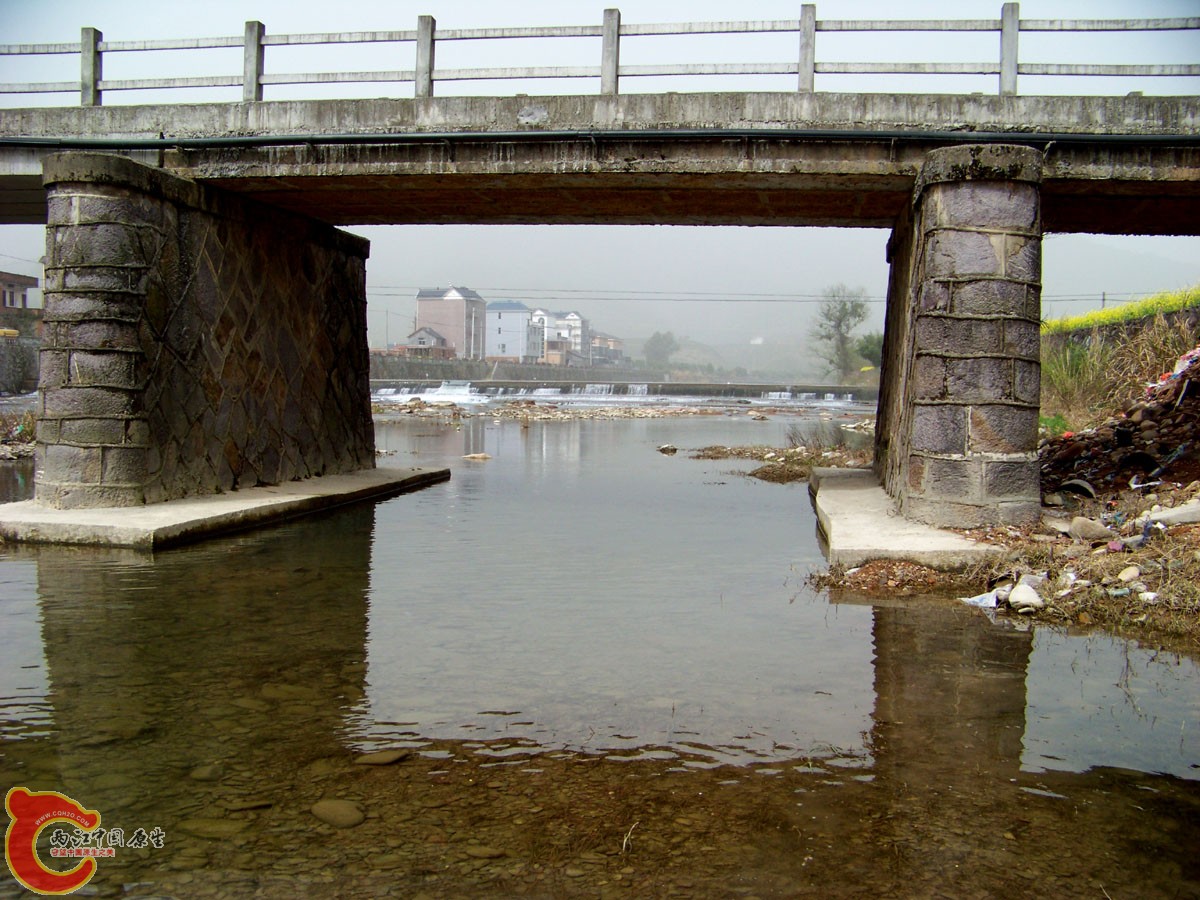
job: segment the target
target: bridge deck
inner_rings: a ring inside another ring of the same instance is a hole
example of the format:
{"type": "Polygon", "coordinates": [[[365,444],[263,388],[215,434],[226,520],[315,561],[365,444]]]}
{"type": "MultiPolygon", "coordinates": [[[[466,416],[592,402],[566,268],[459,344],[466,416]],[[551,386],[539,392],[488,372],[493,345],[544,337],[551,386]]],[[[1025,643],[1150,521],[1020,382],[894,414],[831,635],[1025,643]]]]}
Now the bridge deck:
{"type": "Polygon", "coordinates": [[[1026,97],[848,94],[739,94],[383,99],[10,110],[0,120],[0,222],[44,222],[40,169],[44,154],[73,146],[110,149],[163,165],[169,171],[338,224],[499,223],[712,224],[890,227],[907,201],[925,152],[948,143],[1004,142],[1033,144],[1047,152],[1042,212],[1047,231],[1200,235],[1200,97],[1026,97]]]}

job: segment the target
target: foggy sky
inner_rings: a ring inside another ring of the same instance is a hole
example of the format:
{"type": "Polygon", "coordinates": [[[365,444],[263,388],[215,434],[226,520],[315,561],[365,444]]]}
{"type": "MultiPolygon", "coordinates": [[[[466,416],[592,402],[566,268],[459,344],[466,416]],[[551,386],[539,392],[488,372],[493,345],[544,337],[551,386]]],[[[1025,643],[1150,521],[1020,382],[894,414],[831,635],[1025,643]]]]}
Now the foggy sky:
{"type": "MultiPolygon", "coordinates": [[[[661,329],[708,343],[740,343],[806,333],[812,302],[762,302],[747,295],[793,295],[805,301],[835,283],[863,289],[874,301],[864,330],[881,328],[886,288],[885,230],[644,226],[384,226],[349,228],[373,242],[367,273],[371,344],[402,340],[411,329],[417,287],[470,286],[488,299],[509,299],[584,313],[598,330],[637,339],[661,329]],[[737,302],[672,302],[699,294],[731,297],[737,302]]],[[[738,4],[658,0],[529,2],[509,5],[487,0],[361,1],[340,6],[275,0],[211,0],[200,6],[70,0],[0,0],[0,42],[77,41],[83,24],[100,28],[108,40],[241,34],[245,19],[262,20],[269,33],[413,28],[418,14],[434,14],[439,28],[599,23],[604,6],[620,6],[624,23],[796,18],[800,3],[774,0],[738,4]]],[[[1102,292],[1110,303],[1200,283],[1200,239],[1050,235],[1044,243],[1043,315],[1075,314],[1099,306],[1102,292]],[[1089,297],[1088,302],[1065,302],[1065,297],[1089,297]]],[[[837,43],[849,35],[818,35],[818,59],[964,60],[992,58],[995,38],[975,34],[949,48],[946,36],[909,34],[875,45],[837,43]]],[[[1001,0],[912,0],[900,5],[882,0],[817,0],[817,18],[999,18],[1001,0]]],[[[1197,0],[1023,0],[1022,18],[1106,18],[1200,16],[1197,0]]],[[[1195,33],[1182,45],[1178,34],[1160,33],[1138,41],[1124,35],[1083,36],[1113,62],[1197,62],[1195,33]]],[[[37,276],[44,238],[40,226],[0,227],[0,268],[37,276]]],[[[595,93],[589,82],[543,86],[514,83],[478,87],[465,82],[438,87],[438,93],[595,93]]],[[[0,57],[0,81],[67,80],[78,76],[75,56],[47,57],[60,68],[47,75],[15,72],[13,59],[0,57]]],[[[330,64],[293,55],[283,70],[402,68],[401,62],[346,61],[360,49],[341,47],[341,60],[330,64]]],[[[1052,83],[1022,78],[1021,93],[1126,92],[1099,79],[1052,83]]],[[[694,53],[763,53],[772,59],[787,58],[790,46],[753,51],[735,48],[738,38],[708,38],[683,51],[687,61],[702,61],[694,53]]],[[[1040,48],[1037,35],[1022,36],[1021,59],[1074,62],[1064,38],[1040,48]]],[[[891,76],[889,89],[995,92],[994,77],[908,86],[891,76]]],[[[439,50],[439,66],[490,64],[473,41],[439,50]]],[[[1143,79],[1135,86],[1147,93],[1198,93],[1200,79],[1143,79]]],[[[642,44],[625,40],[621,62],[668,61],[671,49],[642,50],[642,44]]],[[[590,59],[556,59],[550,42],[541,41],[535,59],[503,60],[497,64],[593,64],[590,59]]],[[[359,96],[411,96],[411,85],[359,85],[339,88],[359,96]]],[[[817,90],[881,90],[877,80],[818,78],[817,90]]],[[[28,98],[0,95],[0,106],[73,105],[78,96],[28,98]]],[[[178,74],[180,64],[157,53],[139,53],[137,63],[178,74]]],[[[186,102],[241,99],[228,91],[185,93],[186,102]]],[[[689,88],[622,82],[622,91],[689,88]]],[[[731,89],[789,89],[734,82],[731,89]]],[[[106,57],[105,77],[136,77],[113,69],[106,57]]],[[[132,97],[108,94],[105,103],[134,103],[132,97]]],[[[240,71],[239,50],[225,68],[240,71]]]]}

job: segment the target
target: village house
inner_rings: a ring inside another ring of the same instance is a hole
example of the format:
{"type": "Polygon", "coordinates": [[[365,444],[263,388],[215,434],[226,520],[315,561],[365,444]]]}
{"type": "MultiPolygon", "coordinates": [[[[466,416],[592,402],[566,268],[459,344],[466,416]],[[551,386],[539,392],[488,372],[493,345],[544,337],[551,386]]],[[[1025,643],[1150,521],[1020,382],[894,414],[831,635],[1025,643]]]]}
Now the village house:
{"type": "Polygon", "coordinates": [[[14,273],[0,272],[0,329],[17,332],[25,337],[40,338],[42,329],[42,308],[31,304],[30,292],[37,289],[40,284],[39,279],[14,273]]]}
{"type": "Polygon", "coordinates": [[[519,363],[536,363],[543,359],[545,352],[545,334],[543,326],[533,322],[533,311],[519,301],[495,301],[487,304],[486,321],[486,356],[488,360],[519,363]]]}
{"type": "MultiPolygon", "coordinates": [[[[421,289],[416,296],[416,316],[414,336],[418,336],[423,329],[429,329],[444,341],[443,346],[451,351],[448,358],[484,359],[486,351],[486,302],[478,293],[466,287],[451,287],[447,288],[421,289]]],[[[407,346],[413,346],[411,336],[407,346]]]]}
{"type": "Polygon", "coordinates": [[[418,329],[408,337],[404,346],[400,348],[402,355],[413,358],[426,359],[452,359],[456,356],[454,350],[443,336],[431,328],[423,327],[418,329]]]}

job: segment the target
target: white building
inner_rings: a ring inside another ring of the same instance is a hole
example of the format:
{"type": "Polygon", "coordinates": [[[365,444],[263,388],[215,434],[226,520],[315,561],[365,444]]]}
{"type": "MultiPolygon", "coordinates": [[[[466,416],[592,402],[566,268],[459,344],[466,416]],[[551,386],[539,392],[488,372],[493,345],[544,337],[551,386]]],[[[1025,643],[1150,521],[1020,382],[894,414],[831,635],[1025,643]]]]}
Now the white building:
{"type": "Polygon", "coordinates": [[[545,351],[545,336],[543,324],[533,322],[534,311],[518,301],[496,301],[487,304],[486,315],[486,357],[492,359],[524,363],[537,362],[543,358],[545,351]]]}
{"type": "MultiPolygon", "coordinates": [[[[586,365],[590,362],[592,344],[590,322],[578,312],[553,312],[543,308],[532,310],[532,321],[542,329],[546,346],[554,345],[559,346],[565,345],[571,358],[569,365],[586,365]]],[[[568,364],[566,360],[556,361],[560,364],[568,364]]]]}

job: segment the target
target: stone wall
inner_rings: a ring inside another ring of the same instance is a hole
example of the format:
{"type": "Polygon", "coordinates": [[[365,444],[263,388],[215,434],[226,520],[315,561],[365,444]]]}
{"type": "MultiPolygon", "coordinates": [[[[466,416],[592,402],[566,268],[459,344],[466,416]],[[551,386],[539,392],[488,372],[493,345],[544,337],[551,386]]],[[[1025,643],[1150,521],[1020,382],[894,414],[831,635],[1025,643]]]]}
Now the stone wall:
{"type": "Polygon", "coordinates": [[[127,506],[373,467],[374,463],[366,335],[365,264],[369,243],[323,224],[214,190],[119,157],[96,154],[60,154],[47,159],[44,174],[49,206],[43,347],[41,355],[36,500],[55,507],[127,506]]]}
{"type": "Polygon", "coordinates": [[[906,517],[940,526],[961,527],[1032,521],[1040,514],[1039,470],[1036,450],[1040,379],[1040,205],[1041,153],[1031,148],[999,145],[961,145],[930,152],[914,189],[913,209],[901,219],[892,240],[894,259],[883,383],[890,384],[881,404],[882,427],[877,427],[877,466],[885,487],[906,517]]]}

